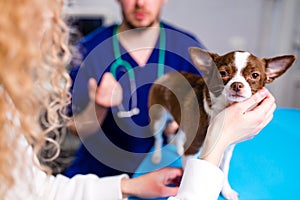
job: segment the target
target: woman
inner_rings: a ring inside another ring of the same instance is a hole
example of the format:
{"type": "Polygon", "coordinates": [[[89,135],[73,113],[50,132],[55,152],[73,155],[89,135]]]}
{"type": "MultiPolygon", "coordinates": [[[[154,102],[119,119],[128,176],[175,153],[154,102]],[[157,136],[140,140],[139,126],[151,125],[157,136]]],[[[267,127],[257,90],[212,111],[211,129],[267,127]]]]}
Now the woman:
{"type": "MultiPolygon", "coordinates": [[[[124,175],[101,179],[91,175],[74,177],[72,180],[62,176],[51,177],[45,167],[47,174],[42,170],[35,156],[46,142],[53,152],[59,152],[59,132],[66,124],[67,119],[64,113],[64,109],[69,102],[69,93],[70,79],[65,70],[66,65],[70,59],[70,54],[67,46],[68,36],[68,29],[61,18],[62,2],[50,0],[11,0],[0,2],[1,13],[0,54],[1,63],[0,84],[0,122],[1,126],[0,141],[0,178],[1,182],[0,193],[1,199],[95,199],[100,197],[106,199],[120,199],[126,196],[126,190],[132,194],[137,195],[132,189],[142,181],[151,185],[154,190],[137,191],[142,193],[140,197],[155,197],[163,195],[167,196],[176,194],[178,188],[170,188],[165,186],[173,177],[181,176],[181,169],[165,169],[133,180],[124,175]],[[53,140],[47,137],[51,133],[53,140]],[[155,185],[160,190],[154,189],[155,185]]],[[[47,159],[55,158],[55,153],[53,157],[47,159]]]]}
{"type": "MultiPolygon", "coordinates": [[[[55,177],[50,175],[50,171],[39,164],[36,157],[42,146],[46,145],[50,147],[54,155],[46,159],[54,159],[59,151],[58,141],[62,130],[68,122],[68,118],[64,114],[64,108],[69,104],[70,98],[69,92],[70,79],[65,70],[70,58],[69,50],[67,46],[68,36],[68,29],[61,17],[62,2],[58,0],[11,0],[7,1],[0,1],[0,60],[1,64],[0,81],[0,177],[1,184],[0,191],[0,199],[100,199],[119,199],[126,198],[129,194],[145,198],[151,198],[163,196],[175,196],[178,191],[178,187],[167,187],[175,178],[182,175],[181,169],[165,168],[130,180],[126,174],[101,179],[93,175],[77,176],[70,179],[60,175],[55,177]]],[[[213,136],[216,131],[222,133],[216,143],[207,142],[207,153],[204,159],[211,163],[217,164],[224,147],[231,143],[252,137],[271,119],[275,106],[273,97],[264,89],[264,94],[258,94],[253,98],[243,104],[237,104],[226,111],[225,119],[221,114],[214,124],[220,124],[219,121],[229,121],[227,115],[245,112],[250,106],[264,99],[260,106],[246,115],[239,115],[241,121],[240,126],[234,127],[231,123],[219,130],[217,125],[213,125],[209,134],[213,136]],[[234,133],[243,133],[238,138],[233,134],[227,134],[229,129],[234,133]]]]}

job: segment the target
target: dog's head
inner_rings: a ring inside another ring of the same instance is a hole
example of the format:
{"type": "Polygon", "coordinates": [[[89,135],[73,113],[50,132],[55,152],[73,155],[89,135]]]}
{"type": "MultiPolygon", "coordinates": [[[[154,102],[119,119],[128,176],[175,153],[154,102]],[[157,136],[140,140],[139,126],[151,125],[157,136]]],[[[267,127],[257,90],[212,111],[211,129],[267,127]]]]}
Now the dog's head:
{"type": "Polygon", "coordinates": [[[189,50],[192,60],[202,73],[207,84],[210,90],[215,90],[214,93],[218,95],[222,94],[226,96],[229,101],[234,102],[238,102],[246,99],[263,87],[266,83],[270,83],[275,79],[283,74],[293,63],[296,59],[294,55],[286,55],[270,58],[259,58],[245,51],[234,51],[221,56],[196,47],[191,47],[189,50]]]}

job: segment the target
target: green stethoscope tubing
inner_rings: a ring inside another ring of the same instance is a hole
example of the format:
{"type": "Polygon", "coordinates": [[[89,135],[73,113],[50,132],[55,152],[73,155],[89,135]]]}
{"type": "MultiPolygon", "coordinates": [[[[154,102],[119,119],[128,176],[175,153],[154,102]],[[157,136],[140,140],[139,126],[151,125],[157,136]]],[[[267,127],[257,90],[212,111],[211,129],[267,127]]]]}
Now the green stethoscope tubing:
{"type": "MultiPolygon", "coordinates": [[[[117,35],[119,26],[115,26],[114,30],[113,31],[113,49],[114,55],[116,60],[112,63],[110,70],[110,71],[114,77],[115,78],[117,78],[116,72],[119,67],[124,67],[127,71],[130,83],[131,90],[133,93],[136,89],[135,74],[132,65],[127,61],[122,59],[120,51],[120,48],[118,39],[117,35]]],[[[164,73],[165,54],[166,44],[166,36],[165,31],[162,24],[160,23],[159,53],[158,62],[157,77],[161,77],[164,73]]],[[[121,117],[131,117],[131,116],[139,114],[139,110],[137,107],[137,96],[135,92],[135,95],[132,95],[132,100],[131,105],[132,109],[130,111],[126,111],[121,103],[118,107],[119,109],[118,116],[121,117]]]]}

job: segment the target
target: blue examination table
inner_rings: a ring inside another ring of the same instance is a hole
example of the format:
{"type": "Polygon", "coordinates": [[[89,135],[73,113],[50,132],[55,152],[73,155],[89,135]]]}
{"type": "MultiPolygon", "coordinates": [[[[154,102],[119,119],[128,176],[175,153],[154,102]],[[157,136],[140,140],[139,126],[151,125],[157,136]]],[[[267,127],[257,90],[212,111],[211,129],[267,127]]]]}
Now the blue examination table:
{"type": "MultiPolygon", "coordinates": [[[[291,199],[289,200],[299,199],[300,183],[300,109],[278,108],[274,114],[272,121],[252,140],[237,144],[234,150],[229,173],[229,180],[232,187],[240,194],[240,200],[276,200],[291,199]]],[[[176,152],[176,148],[172,145],[166,145],[163,149],[163,160],[160,164],[156,165],[151,162],[152,153],[148,155],[139,167],[135,176],[167,166],[176,167],[181,167],[181,161],[176,152]]],[[[132,197],[131,200],[136,200],[140,198],[132,197]]],[[[220,195],[219,200],[224,200],[220,195]]]]}

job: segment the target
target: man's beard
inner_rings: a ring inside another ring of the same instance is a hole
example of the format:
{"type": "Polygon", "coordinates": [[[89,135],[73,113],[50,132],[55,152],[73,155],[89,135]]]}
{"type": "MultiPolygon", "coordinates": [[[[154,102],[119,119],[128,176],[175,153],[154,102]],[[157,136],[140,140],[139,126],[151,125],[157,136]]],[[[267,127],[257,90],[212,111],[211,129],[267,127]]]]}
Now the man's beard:
{"type": "Polygon", "coordinates": [[[128,20],[127,19],[123,13],[123,19],[125,20],[123,20],[128,28],[129,29],[145,28],[148,28],[153,26],[153,23],[154,25],[156,21],[155,20],[151,21],[148,25],[142,26],[137,26],[132,23],[128,20]]]}

